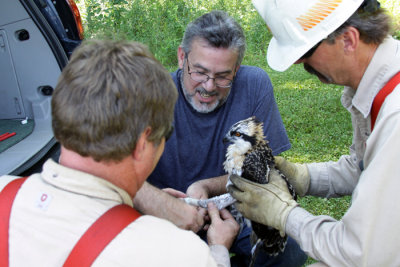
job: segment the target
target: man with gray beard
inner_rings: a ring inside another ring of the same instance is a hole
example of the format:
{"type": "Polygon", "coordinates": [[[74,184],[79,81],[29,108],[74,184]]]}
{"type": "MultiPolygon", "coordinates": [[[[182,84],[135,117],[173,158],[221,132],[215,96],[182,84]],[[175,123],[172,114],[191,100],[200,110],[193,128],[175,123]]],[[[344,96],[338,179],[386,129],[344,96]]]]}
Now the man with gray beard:
{"type": "MultiPolygon", "coordinates": [[[[135,199],[135,207],[144,213],[151,214],[168,219],[184,229],[189,229],[201,235],[204,225],[207,220],[206,210],[189,205],[178,198],[187,197],[206,199],[226,192],[227,176],[223,168],[227,146],[222,141],[225,134],[234,122],[253,116],[264,123],[266,135],[275,156],[289,149],[290,145],[274,96],[271,82],[265,71],[257,67],[241,65],[246,46],[243,30],[235,20],[222,11],[212,11],[194,20],[186,29],[182,42],[177,51],[179,69],[171,74],[179,92],[174,114],[174,132],[166,144],[164,153],[154,171],[135,199]]],[[[284,252],[276,257],[270,257],[264,253],[259,253],[255,266],[300,266],[306,261],[306,256],[291,238],[284,252]]],[[[252,228],[244,227],[230,250],[235,256],[231,258],[231,266],[248,266],[251,254],[250,234],[252,228]]]]}

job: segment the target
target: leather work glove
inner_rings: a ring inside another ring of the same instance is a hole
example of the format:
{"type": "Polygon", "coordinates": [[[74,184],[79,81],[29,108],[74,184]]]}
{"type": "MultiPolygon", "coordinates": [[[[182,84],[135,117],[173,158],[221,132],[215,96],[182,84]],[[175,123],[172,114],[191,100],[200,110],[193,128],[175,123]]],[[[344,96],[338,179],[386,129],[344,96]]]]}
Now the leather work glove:
{"type": "Polygon", "coordinates": [[[300,196],[305,196],[309,188],[310,182],[310,177],[308,169],[306,165],[304,164],[292,163],[280,156],[275,156],[275,162],[276,166],[286,177],[290,183],[295,189],[296,193],[300,196]]]}
{"type": "Polygon", "coordinates": [[[241,212],[243,216],[251,220],[274,228],[279,230],[282,237],[285,235],[285,228],[287,217],[292,209],[298,205],[289,192],[286,181],[281,177],[277,170],[271,170],[268,184],[260,184],[252,182],[236,175],[231,175],[232,186],[229,186],[228,190],[233,197],[238,201],[235,204],[236,208],[241,212]]]}

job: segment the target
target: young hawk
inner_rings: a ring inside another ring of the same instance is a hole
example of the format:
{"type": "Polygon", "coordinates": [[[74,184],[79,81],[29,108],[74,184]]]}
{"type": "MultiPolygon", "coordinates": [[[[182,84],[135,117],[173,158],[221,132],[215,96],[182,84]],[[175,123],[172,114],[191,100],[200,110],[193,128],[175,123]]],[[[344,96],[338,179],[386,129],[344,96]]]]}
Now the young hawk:
{"type": "MultiPolygon", "coordinates": [[[[263,184],[268,183],[270,170],[275,168],[274,157],[263,132],[263,123],[258,121],[254,116],[247,119],[235,123],[224,137],[224,142],[229,142],[230,144],[227,149],[226,158],[224,165],[225,171],[229,174],[235,174],[251,181],[263,184]]],[[[251,222],[252,228],[257,240],[253,248],[253,257],[256,250],[261,247],[269,254],[275,256],[284,250],[288,236],[281,237],[279,230],[255,222],[251,222]]],[[[296,194],[293,187],[289,183],[284,175],[280,173],[282,178],[287,182],[289,191],[296,201],[296,194]]],[[[238,211],[234,211],[232,214],[238,213],[238,211]]]]}

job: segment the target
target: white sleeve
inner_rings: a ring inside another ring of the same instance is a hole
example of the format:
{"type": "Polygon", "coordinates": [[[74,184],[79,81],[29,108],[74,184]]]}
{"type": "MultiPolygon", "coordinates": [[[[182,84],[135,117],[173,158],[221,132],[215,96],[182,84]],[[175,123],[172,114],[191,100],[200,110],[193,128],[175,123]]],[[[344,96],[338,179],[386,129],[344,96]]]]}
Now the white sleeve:
{"type": "Polygon", "coordinates": [[[230,263],[229,251],[228,250],[225,246],[221,245],[211,245],[210,247],[211,253],[214,259],[219,267],[229,267],[231,266],[230,263]]]}

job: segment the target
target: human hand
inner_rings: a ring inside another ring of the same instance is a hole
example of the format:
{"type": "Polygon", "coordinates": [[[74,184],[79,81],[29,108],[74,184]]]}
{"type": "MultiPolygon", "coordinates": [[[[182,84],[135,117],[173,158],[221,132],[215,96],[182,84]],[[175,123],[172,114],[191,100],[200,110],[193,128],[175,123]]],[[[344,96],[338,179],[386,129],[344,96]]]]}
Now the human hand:
{"type": "Polygon", "coordinates": [[[181,199],[173,196],[183,194],[183,193],[173,189],[169,189],[163,191],[145,182],[134,198],[134,207],[143,214],[152,215],[170,221],[179,227],[186,230],[192,230],[193,232],[197,232],[202,229],[205,221],[206,209],[192,206],[187,204],[181,199]]]}
{"type": "Polygon", "coordinates": [[[207,233],[207,240],[209,245],[223,245],[229,250],[233,243],[239,231],[239,226],[231,214],[226,209],[218,210],[214,203],[210,202],[208,205],[208,214],[211,220],[211,223],[208,228],[207,233]]]}
{"type": "Polygon", "coordinates": [[[270,226],[281,231],[280,232],[281,236],[285,236],[285,228],[287,217],[292,209],[298,205],[289,192],[286,181],[281,177],[277,170],[271,170],[268,184],[260,184],[252,182],[236,175],[232,175],[230,178],[233,184],[228,189],[231,194],[237,201],[235,204],[236,208],[243,214],[243,216],[253,221],[270,226]]]}
{"type": "Polygon", "coordinates": [[[275,160],[276,167],[285,175],[288,180],[293,186],[296,192],[299,196],[305,196],[309,188],[310,182],[310,177],[307,166],[304,164],[292,163],[284,158],[276,155],[275,160]]]}
{"type": "Polygon", "coordinates": [[[184,193],[175,189],[171,188],[165,188],[161,190],[176,198],[185,198],[187,195],[184,193]]]}
{"type": "Polygon", "coordinates": [[[203,229],[205,222],[207,214],[207,210],[203,208],[193,206],[185,203],[184,201],[180,200],[180,207],[176,207],[172,212],[173,213],[170,220],[180,228],[187,230],[190,230],[196,233],[203,229]]]}
{"type": "MultiPolygon", "coordinates": [[[[193,207],[186,204],[180,208],[184,212],[174,211],[176,215],[172,220],[177,226],[181,228],[186,230],[190,230],[196,233],[202,229],[206,220],[208,219],[206,209],[202,208],[193,207]]],[[[188,196],[184,193],[172,188],[165,188],[161,190],[176,198],[184,198],[188,196]]]]}
{"type": "Polygon", "coordinates": [[[171,211],[167,219],[172,222],[180,228],[186,230],[190,230],[196,233],[203,229],[206,218],[207,213],[206,209],[193,206],[187,204],[183,201],[180,200],[182,206],[173,211],[171,211]]]}
{"type": "MultiPolygon", "coordinates": [[[[179,227],[186,230],[190,230],[196,233],[203,229],[205,222],[208,218],[207,215],[207,211],[203,208],[196,207],[189,205],[185,204],[178,207],[173,211],[173,217],[169,219],[179,227]]],[[[172,188],[165,188],[161,190],[167,193],[173,197],[178,199],[188,197],[185,193],[172,188]]]]}
{"type": "MultiPolygon", "coordinates": [[[[180,207],[176,207],[176,210],[172,211],[174,213],[174,217],[170,220],[179,227],[186,230],[190,230],[196,233],[203,229],[205,222],[208,218],[207,212],[204,208],[196,207],[186,204],[180,207]]],[[[161,190],[178,199],[187,197],[187,194],[172,188],[165,188],[161,190]]]]}
{"type": "Polygon", "coordinates": [[[187,189],[186,194],[186,195],[192,198],[197,199],[208,199],[208,195],[207,188],[199,181],[192,183],[187,189]]]}

